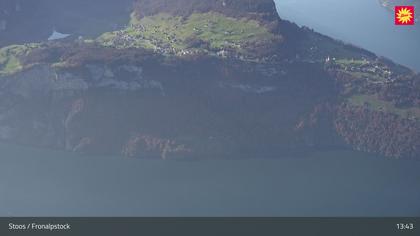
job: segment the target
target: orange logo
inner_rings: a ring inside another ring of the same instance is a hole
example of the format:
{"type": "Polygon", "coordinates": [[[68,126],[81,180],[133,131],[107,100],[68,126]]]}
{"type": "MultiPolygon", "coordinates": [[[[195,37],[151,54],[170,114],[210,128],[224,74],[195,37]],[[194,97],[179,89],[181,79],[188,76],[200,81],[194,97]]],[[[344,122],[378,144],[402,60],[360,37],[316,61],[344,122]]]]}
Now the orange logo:
{"type": "Polygon", "coordinates": [[[414,25],[415,23],[415,10],[414,6],[396,6],[395,9],[395,24],[398,25],[414,25]]]}

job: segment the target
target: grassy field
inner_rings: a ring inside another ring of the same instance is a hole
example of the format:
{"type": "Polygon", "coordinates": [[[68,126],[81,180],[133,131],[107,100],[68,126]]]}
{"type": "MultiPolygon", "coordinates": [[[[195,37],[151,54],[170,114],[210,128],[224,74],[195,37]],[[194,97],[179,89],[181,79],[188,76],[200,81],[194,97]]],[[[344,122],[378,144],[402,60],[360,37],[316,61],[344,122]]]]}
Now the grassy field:
{"type": "Polygon", "coordinates": [[[337,62],[336,63],[346,66],[353,66],[357,67],[359,66],[368,65],[369,63],[369,61],[365,60],[357,60],[343,59],[339,59],[335,61],[337,62]]]}
{"type": "Polygon", "coordinates": [[[359,94],[351,97],[348,100],[349,103],[355,106],[362,106],[367,105],[369,109],[373,109],[371,110],[386,112],[395,114],[403,118],[407,118],[411,119],[414,118],[418,120],[420,119],[420,108],[415,107],[405,108],[399,108],[395,106],[392,102],[385,101],[380,99],[375,95],[367,95],[359,94]]]}
{"type": "Polygon", "coordinates": [[[359,79],[366,79],[370,82],[377,83],[383,83],[387,81],[390,77],[391,73],[390,69],[382,65],[366,60],[343,59],[339,59],[333,62],[337,65],[344,71],[349,74],[353,77],[359,79]]]}
{"type": "Polygon", "coordinates": [[[254,20],[230,18],[218,13],[204,13],[200,14],[196,13],[186,19],[165,14],[160,14],[140,19],[133,17],[129,27],[120,31],[106,33],[99,37],[97,41],[106,46],[110,46],[120,48],[141,47],[154,49],[161,48],[177,52],[183,50],[193,48],[207,50],[212,50],[233,49],[239,52],[244,52],[244,45],[260,42],[264,42],[274,40],[278,37],[271,33],[264,27],[254,20]]]}

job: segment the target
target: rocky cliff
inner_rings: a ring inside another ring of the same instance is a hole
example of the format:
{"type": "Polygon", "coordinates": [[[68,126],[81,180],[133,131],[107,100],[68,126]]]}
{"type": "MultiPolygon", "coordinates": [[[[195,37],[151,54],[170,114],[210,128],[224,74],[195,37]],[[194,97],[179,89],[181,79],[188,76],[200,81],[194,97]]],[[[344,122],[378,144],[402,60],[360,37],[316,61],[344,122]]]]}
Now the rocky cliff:
{"type": "MultiPolygon", "coordinates": [[[[415,158],[419,156],[419,140],[420,97],[419,76],[410,70],[362,49],[337,41],[280,19],[277,15],[273,1],[223,0],[208,1],[190,0],[169,1],[165,0],[136,0],[130,21],[112,30],[104,30],[102,34],[63,40],[7,46],[0,50],[0,139],[11,142],[74,151],[142,157],[174,158],[179,157],[201,158],[276,157],[299,150],[310,150],[322,148],[352,148],[393,157],[415,158]]],[[[72,9],[79,9],[77,2],[67,3],[75,7],[63,11],[70,15],[72,9]]],[[[120,17],[109,15],[108,21],[116,22],[120,17]]],[[[87,11],[97,17],[93,10],[87,11]]]]}

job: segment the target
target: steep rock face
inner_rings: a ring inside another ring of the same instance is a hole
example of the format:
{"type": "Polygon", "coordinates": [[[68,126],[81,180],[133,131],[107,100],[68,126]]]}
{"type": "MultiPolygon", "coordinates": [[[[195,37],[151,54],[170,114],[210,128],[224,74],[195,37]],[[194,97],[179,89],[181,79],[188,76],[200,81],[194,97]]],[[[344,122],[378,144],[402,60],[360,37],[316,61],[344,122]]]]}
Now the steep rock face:
{"type": "MultiPolygon", "coordinates": [[[[6,141],[78,152],[88,152],[104,154],[119,154],[131,157],[186,158],[275,157],[301,150],[328,148],[351,148],[394,157],[419,157],[418,139],[420,110],[419,103],[419,76],[408,69],[381,58],[365,50],[348,45],[279,19],[272,1],[222,0],[209,1],[187,0],[174,1],[158,0],[137,0],[130,24],[91,40],[78,39],[7,47],[0,50],[0,138],[6,141]]],[[[80,7],[81,2],[67,2],[65,13],[69,14],[80,7]]],[[[51,3],[47,6],[57,9],[58,3],[51,3]]],[[[87,6],[85,12],[95,12],[87,6]]]]}
{"type": "MultiPolygon", "coordinates": [[[[83,46],[79,50],[76,43],[65,50],[55,50],[53,46],[33,51],[24,59],[29,67],[21,72],[2,78],[2,105],[0,125],[5,140],[26,144],[85,152],[122,154],[129,156],[154,156],[162,158],[184,157],[225,158],[243,156],[273,156],[280,152],[288,152],[297,147],[304,148],[295,137],[294,124],[311,107],[325,100],[333,90],[332,80],[313,80],[308,75],[319,77],[329,77],[319,66],[299,63],[286,66],[292,76],[288,76],[283,65],[275,64],[264,64],[205,56],[193,58],[165,58],[140,50],[125,51],[83,46]],[[64,60],[64,65],[50,65],[52,58],[43,54],[53,55],[64,60]],[[300,72],[303,65],[307,68],[308,72],[300,72]]],[[[61,49],[67,47],[60,43],[61,49]]]]}
{"type": "Polygon", "coordinates": [[[185,156],[192,152],[192,150],[188,148],[184,145],[178,144],[175,140],[165,139],[155,137],[142,134],[133,134],[133,136],[128,140],[126,144],[122,149],[121,154],[130,157],[135,157],[141,154],[145,154],[149,153],[149,155],[154,155],[158,154],[161,159],[167,159],[169,155],[173,155],[176,154],[185,156]],[[138,153],[142,151],[144,153],[138,153]]]}

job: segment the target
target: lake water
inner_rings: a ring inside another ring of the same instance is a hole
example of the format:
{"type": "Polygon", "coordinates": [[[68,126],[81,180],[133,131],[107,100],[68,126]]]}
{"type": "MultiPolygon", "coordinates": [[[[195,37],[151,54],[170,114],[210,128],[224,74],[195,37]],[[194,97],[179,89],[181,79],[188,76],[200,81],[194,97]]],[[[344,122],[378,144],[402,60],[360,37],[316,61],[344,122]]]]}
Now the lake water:
{"type": "Polygon", "coordinates": [[[353,0],[349,1],[339,0],[275,0],[277,5],[278,11],[282,18],[296,23],[299,25],[305,25],[321,33],[367,49],[381,56],[385,56],[400,64],[405,65],[415,70],[420,72],[420,22],[415,26],[394,26],[394,14],[380,5],[378,0],[353,0]]]}
{"type": "Polygon", "coordinates": [[[83,156],[55,151],[26,148],[3,144],[0,144],[1,163],[0,168],[0,216],[7,216],[252,216],[420,216],[420,161],[392,160],[349,151],[313,153],[302,157],[284,157],[277,159],[182,161],[143,160],[112,157],[83,156]]]}

